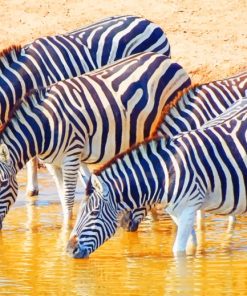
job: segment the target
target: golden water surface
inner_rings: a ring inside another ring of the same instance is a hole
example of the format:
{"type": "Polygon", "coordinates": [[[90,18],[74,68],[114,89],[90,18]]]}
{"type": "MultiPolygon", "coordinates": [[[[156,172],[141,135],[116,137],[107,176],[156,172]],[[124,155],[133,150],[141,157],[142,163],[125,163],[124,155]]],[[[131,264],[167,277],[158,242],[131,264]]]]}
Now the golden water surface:
{"type": "MultiPolygon", "coordinates": [[[[0,234],[0,295],[83,295],[87,296],[102,295],[143,295],[210,295],[247,295],[247,218],[239,218],[231,239],[226,234],[226,219],[214,216],[206,217],[206,231],[201,234],[201,251],[191,257],[176,259],[172,256],[172,248],[175,232],[175,228],[168,217],[163,221],[153,222],[151,218],[146,219],[137,233],[127,233],[120,229],[115,236],[101,247],[87,259],[72,259],[65,252],[69,231],[62,228],[62,220],[61,209],[54,184],[50,176],[43,170],[39,171],[40,180],[40,194],[38,198],[25,198],[25,172],[20,174],[19,178],[20,184],[19,196],[15,206],[10,211],[4,222],[3,230],[0,234]]],[[[79,189],[76,196],[79,197],[81,193],[79,189]]]]}

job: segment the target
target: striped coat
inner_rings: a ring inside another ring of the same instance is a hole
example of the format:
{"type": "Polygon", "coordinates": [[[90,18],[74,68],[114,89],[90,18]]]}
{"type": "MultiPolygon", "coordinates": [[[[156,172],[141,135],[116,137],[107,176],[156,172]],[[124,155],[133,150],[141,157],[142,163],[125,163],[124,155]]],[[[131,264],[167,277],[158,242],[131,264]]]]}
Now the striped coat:
{"type": "MultiPolygon", "coordinates": [[[[8,146],[10,157],[10,163],[0,162],[0,171],[9,171],[9,177],[21,169],[30,158],[37,156],[43,160],[54,176],[62,203],[66,219],[71,217],[78,171],[80,166],[84,169],[84,174],[89,177],[88,165],[97,165],[110,159],[133,144],[147,137],[154,128],[165,104],[171,100],[178,92],[190,84],[190,80],[187,74],[181,66],[173,62],[165,56],[157,53],[142,53],[120,60],[112,65],[81,76],[56,83],[50,87],[31,92],[21,104],[14,115],[0,135],[0,142],[8,146]]],[[[12,186],[7,177],[2,179],[5,185],[0,191],[0,212],[2,220],[6,214],[13,201],[12,197],[7,204],[1,204],[1,200],[9,200],[8,188],[12,186]]]]}
{"type": "Polygon", "coordinates": [[[231,110],[220,118],[209,123],[206,127],[183,133],[172,138],[159,137],[147,140],[113,159],[91,177],[87,189],[87,201],[80,211],[68,245],[68,250],[74,258],[87,257],[115,233],[119,218],[123,212],[159,203],[167,206],[167,210],[177,224],[177,234],[173,249],[175,256],[185,252],[190,235],[192,235],[194,243],[196,243],[196,236],[193,228],[196,211],[200,209],[223,215],[236,214],[242,214],[247,212],[247,107],[247,99],[237,102],[231,110]]]}
{"type": "MultiPolygon", "coordinates": [[[[165,106],[157,126],[152,136],[160,135],[158,136],[172,137],[178,135],[179,133],[197,129],[218,116],[227,109],[235,102],[244,97],[247,93],[247,71],[226,79],[213,81],[205,84],[191,86],[187,89],[185,89],[169,104],[165,106]]],[[[132,213],[126,213],[123,218],[121,225],[131,231],[137,230],[139,224],[146,215],[149,209],[141,208],[136,210],[132,213]]],[[[202,213],[198,212],[198,227],[200,228],[202,223],[201,214],[202,213]]],[[[235,219],[232,215],[229,218],[229,228],[230,230],[235,219]]]]}
{"type": "MultiPolygon", "coordinates": [[[[112,17],[68,33],[38,38],[31,43],[23,47],[19,46],[13,46],[0,53],[0,124],[4,124],[11,114],[14,106],[27,92],[34,88],[45,87],[64,79],[74,77],[112,63],[117,60],[136,53],[147,51],[151,51],[160,53],[170,57],[170,46],[165,34],[161,28],[155,24],[143,18],[129,15],[112,17]]],[[[27,189],[30,195],[35,195],[38,191],[37,177],[35,172],[33,172],[33,164],[29,163],[28,170],[28,180],[27,189]]]]}

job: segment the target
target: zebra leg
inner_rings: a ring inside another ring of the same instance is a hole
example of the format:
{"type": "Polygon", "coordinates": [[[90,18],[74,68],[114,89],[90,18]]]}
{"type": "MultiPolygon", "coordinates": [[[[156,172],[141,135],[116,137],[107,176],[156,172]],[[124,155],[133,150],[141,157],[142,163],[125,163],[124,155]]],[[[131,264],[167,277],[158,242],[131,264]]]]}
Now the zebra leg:
{"type": "Polygon", "coordinates": [[[186,248],[186,254],[194,254],[197,247],[197,236],[194,228],[193,228],[188,240],[186,248]]]}
{"type": "Polygon", "coordinates": [[[197,211],[196,220],[197,230],[203,230],[205,227],[205,214],[203,210],[199,210],[197,211]]]}
{"type": "Polygon", "coordinates": [[[77,185],[78,174],[80,166],[79,157],[73,157],[68,157],[64,159],[63,167],[52,165],[54,164],[45,164],[48,170],[54,178],[62,206],[64,217],[64,223],[68,223],[72,217],[72,213],[74,201],[76,185],[77,185]]]}
{"type": "Polygon", "coordinates": [[[63,191],[64,195],[65,209],[64,216],[65,222],[70,220],[72,218],[72,214],[75,197],[75,194],[80,166],[80,157],[76,155],[72,155],[74,156],[68,156],[64,159],[62,171],[63,173],[63,191]]]}
{"type": "Polygon", "coordinates": [[[55,182],[58,192],[58,193],[61,203],[64,214],[66,211],[66,207],[64,197],[63,187],[64,187],[63,181],[63,177],[62,168],[58,166],[56,166],[52,164],[47,164],[46,162],[46,167],[49,172],[53,177],[55,181],[55,182]]]}
{"type": "Polygon", "coordinates": [[[228,219],[228,224],[227,233],[231,233],[233,231],[236,221],[236,217],[234,215],[230,215],[228,219]]]}
{"type": "Polygon", "coordinates": [[[191,235],[195,237],[196,236],[194,230],[194,223],[196,212],[194,208],[190,207],[186,208],[185,208],[179,217],[177,217],[173,215],[171,215],[173,219],[177,225],[177,233],[175,241],[173,248],[173,252],[175,256],[178,256],[185,255],[186,251],[187,244],[190,236],[191,235]]]}
{"type": "Polygon", "coordinates": [[[29,196],[33,196],[38,195],[39,192],[38,185],[37,173],[38,161],[37,157],[36,157],[32,159],[26,164],[27,172],[27,187],[26,194],[29,196]]]}
{"type": "Polygon", "coordinates": [[[227,230],[226,235],[223,241],[222,246],[224,250],[229,251],[232,241],[232,239],[234,232],[234,227],[236,222],[236,218],[235,215],[229,215],[228,220],[228,226],[227,230]]]}

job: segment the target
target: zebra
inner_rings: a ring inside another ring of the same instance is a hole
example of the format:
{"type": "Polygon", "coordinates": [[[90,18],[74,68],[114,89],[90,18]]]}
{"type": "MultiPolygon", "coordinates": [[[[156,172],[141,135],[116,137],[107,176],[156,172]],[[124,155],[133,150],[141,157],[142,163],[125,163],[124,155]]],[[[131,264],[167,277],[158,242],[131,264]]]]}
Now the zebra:
{"type": "Polygon", "coordinates": [[[150,206],[154,204],[163,204],[177,225],[177,234],[173,249],[174,255],[181,255],[185,253],[188,240],[191,235],[196,245],[196,235],[193,227],[196,210],[203,209],[213,213],[226,215],[233,214],[244,214],[247,210],[247,136],[247,98],[235,103],[231,110],[220,119],[214,120],[205,127],[182,133],[172,138],[157,136],[147,139],[117,156],[91,175],[86,192],[87,201],[78,213],[77,220],[68,242],[67,251],[75,258],[87,257],[114,234],[117,228],[119,219],[124,211],[130,211],[136,208],[150,206]]]}
{"type": "MultiPolygon", "coordinates": [[[[173,137],[182,132],[193,130],[205,125],[209,121],[215,118],[227,109],[231,104],[247,95],[247,72],[243,72],[228,78],[214,81],[204,84],[191,86],[187,89],[185,89],[169,104],[165,105],[156,128],[152,134],[152,136],[158,135],[168,137],[173,137]]],[[[121,225],[129,231],[136,231],[140,223],[147,214],[150,209],[144,207],[133,211],[124,215],[121,225]]],[[[201,212],[199,211],[197,220],[198,228],[202,228],[202,219],[201,212]]],[[[230,214],[228,229],[231,229],[235,221],[235,217],[230,214]]]]}
{"type": "Polygon", "coordinates": [[[104,163],[133,144],[147,137],[154,128],[164,105],[173,99],[176,94],[191,83],[189,76],[181,66],[162,54],[147,52],[130,56],[98,70],[59,82],[47,88],[32,91],[19,106],[0,134],[0,143],[5,144],[10,156],[6,162],[0,162],[0,220],[2,221],[16,198],[16,184],[13,185],[13,177],[32,157],[37,156],[43,161],[54,176],[61,201],[66,223],[72,216],[72,211],[79,167],[83,168],[87,179],[91,174],[88,167],[104,163]]]}
{"type": "MultiPolygon", "coordinates": [[[[0,53],[0,125],[4,125],[6,121],[10,116],[16,102],[20,100],[23,96],[33,88],[46,87],[58,81],[77,76],[96,69],[120,59],[136,53],[151,51],[160,53],[170,57],[170,45],[166,36],[162,29],[157,25],[142,17],[127,15],[122,16],[116,16],[108,18],[91,25],[63,34],[38,38],[31,43],[22,47],[18,45],[11,46],[0,53]]],[[[38,195],[37,170],[36,171],[37,161],[27,163],[28,182],[27,187],[28,195],[38,195]]]]}

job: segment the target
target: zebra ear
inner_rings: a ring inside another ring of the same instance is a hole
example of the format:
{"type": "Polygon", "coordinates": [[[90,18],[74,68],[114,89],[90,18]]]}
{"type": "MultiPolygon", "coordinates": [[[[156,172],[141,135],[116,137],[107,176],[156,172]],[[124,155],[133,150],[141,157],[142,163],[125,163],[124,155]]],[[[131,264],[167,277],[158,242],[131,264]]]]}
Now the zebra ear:
{"type": "Polygon", "coordinates": [[[99,192],[105,195],[108,191],[108,186],[103,182],[105,181],[101,181],[96,175],[92,174],[91,177],[91,183],[93,187],[94,188],[99,192]]]}
{"type": "Polygon", "coordinates": [[[10,158],[10,156],[8,148],[6,144],[0,144],[0,160],[1,162],[5,162],[5,163],[9,162],[10,158]]]}
{"type": "Polygon", "coordinates": [[[92,174],[91,177],[91,183],[93,188],[102,193],[103,191],[103,187],[100,181],[96,175],[94,174],[92,174]]]}

